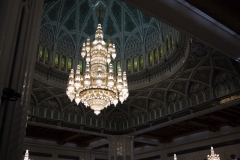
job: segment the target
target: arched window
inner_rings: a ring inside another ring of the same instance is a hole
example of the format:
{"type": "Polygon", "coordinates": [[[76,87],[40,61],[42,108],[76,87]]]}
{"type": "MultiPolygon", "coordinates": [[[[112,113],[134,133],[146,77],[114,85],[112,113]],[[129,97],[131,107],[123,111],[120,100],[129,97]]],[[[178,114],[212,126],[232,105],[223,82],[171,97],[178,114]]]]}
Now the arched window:
{"type": "Polygon", "coordinates": [[[96,118],[94,116],[92,119],[92,126],[96,126],[96,118]]]}
{"type": "Polygon", "coordinates": [[[233,90],[238,91],[236,90],[240,90],[240,83],[238,79],[233,79],[232,83],[233,85],[233,90]]]}
{"type": "Polygon", "coordinates": [[[77,123],[81,123],[81,115],[79,114],[78,113],[76,121],[77,123]]]}
{"type": "Polygon", "coordinates": [[[51,118],[51,108],[48,108],[46,112],[46,116],[47,118],[51,118]]]}
{"type": "Polygon", "coordinates": [[[180,102],[178,100],[175,104],[176,108],[176,112],[177,111],[181,110],[180,102]]]}
{"type": "Polygon", "coordinates": [[[53,115],[53,119],[58,119],[58,110],[54,110],[53,115]]]}
{"type": "Polygon", "coordinates": [[[219,84],[216,86],[216,95],[219,96],[223,95],[225,92],[225,90],[223,86],[219,84]]]}
{"type": "Polygon", "coordinates": [[[169,40],[170,50],[173,46],[173,40],[172,35],[170,35],[169,40]]]}
{"type": "Polygon", "coordinates": [[[90,117],[88,115],[86,118],[86,125],[90,125],[90,117]]]}
{"type": "Polygon", "coordinates": [[[165,107],[161,107],[161,116],[165,116],[166,114],[166,112],[165,107]]]}
{"type": "Polygon", "coordinates": [[[127,61],[127,69],[128,73],[131,73],[131,61],[130,57],[127,61]]]}
{"type": "Polygon", "coordinates": [[[62,55],[61,62],[61,69],[62,71],[66,71],[66,56],[62,55]]]}
{"type": "Polygon", "coordinates": [[[171,113],[175,112],[174,105],[173,103],[170,103],[169,108],[169,113],[171,113]]]}
{"type": "Polygon", "coordinates": [[[155,111],[154,110],[150,110],[151,120],[155,119],[155,111]]]}
{"type": "Polygon", "coordinates": [[[158,61],[158,55],[157,48],[155,48],[154,51],[154,63],[157,63],[158,61]]]}
{"type": "Polygon", "coordinates": [[[140,63],[140,69],[143,69],[144,67],[144,62],[143,55],[141,55],[139,59],[140,63]]]}
{"type": "Polygon", "coordinates": [[[39,109],[38,115],[44,117],[44,109],[45,108],[41,107],[39,109]]]}
{"type": "Polygon", "coordinates": [[[71,70],[73,65],[73,59],[72,58],[68,58],[68,70],[71,70]]]}
{"type": "Polygon", "coordinates": [[[183,98],[181,101],[182,105],[182,109],[183,109],[187,108],[187,104],[186,99],[183,98]]]}
{"type": "Polygon", "coordinates": [[[115,122],[112,121],[111,124],[111,129],[115,129],[115,122]]]}
{"type": "Polygon", "coordinates": [[[121,61],[117,61],[116,65],[117,63],[117,71],[120,67],[121,69],[121,61]]]}
{"type": "Polygon", "coordinates": [[[75,122],[75,114],[73,112],[70,116],[70,122],[75,122]]]}
{"type": "Polygon", "coordinates": [[[168,53],[170,50],[169,38],[167,39],[166,40],[166,49],[168,53]]]}
{"type": "Polygon", "coordinates": [[[50,51],[51,50],[47,48],[45,54],[45,64],[49,64],[50,51]]]}
{"type": "Polygon", "coordinates": [[[158,108],[157,107],[155,111],[156,113],[156,118],[159,118],[160,116],[160,109],[158,108]]]}
{"type": "Polygon", "coordinates": [[[134,57],[133,61],[134,59],[134,71],[137,71],[138,69],[138,61],[137,57],[134,57]]]}
{"type": "Polygon", "coordinates": [[[80,67],[80,71],[82,74],[83,70],[83,61],[81,60],[79,60],[78,64],[80,67]]]}
{"type": "Polygon", "coordinates": [[[102,127],[102,118],[99,118],[97,124],[98,122],[97,126],[99,127],[102,127]]]}
{"type": "Polygon", "coordinates": [[[44,53],[44,49],[42,45],[40,45],[39,50],[39,59],[42,63],[43,61],[44,53]]]}
{"type": "Polygon", "coordinates": [[[198,101],[199,103],[203,103],[204,101],[203,93],[201,92],[199,92],[198,95],[198,101]]]}
{"type": "Polygon", "coordinates": [[[158,48],[159,56],[160,57],[164,56],[163,55],[162,46],[161,44],[158,48]]]}
{"type": "Polygon", "coordinates": [[[55,54],[55,59],[54,64],[56,69],[59,69],[59,59],[60,57],[58,53],[55,54]]]}
{"type": "Polygon", "coordinates": [[[68,112],[64,112],[63,119],[64,121],[68,121],[68,112]]]}
{"type": "Polygon", "coordinates": [[[191,102],[192,106],[197,105],[197,102],[196,97],[193,93],[191,96],[191,102]]]}
{"type": "Polygon", "coordinates": [[[206,91],[205,89],[205,93],[206,101],[212,100],[211,99],[211,92],[208,88],[206,91]]]}
{"type": "Polygon", "coordinates": [[[151,50],[148,54],[149,60],[149,66],[152,66],[153,62],[153,57],[152,52],[151,50]]]}

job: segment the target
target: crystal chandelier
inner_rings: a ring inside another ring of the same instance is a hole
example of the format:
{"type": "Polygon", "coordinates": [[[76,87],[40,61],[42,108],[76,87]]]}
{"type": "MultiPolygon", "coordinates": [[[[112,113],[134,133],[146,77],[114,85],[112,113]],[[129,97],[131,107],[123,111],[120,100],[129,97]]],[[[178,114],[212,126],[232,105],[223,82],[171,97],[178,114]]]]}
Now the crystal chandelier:
{"type": "Polygon", "coordinates": [[[214,150],[212,146],[211,149],[211,155],[208,155],[207,158],[209,160],[220,160],[220,159],[219,155],[214,153],[214,150]]]}
{"type": "Polygon", "coordinates": [[[75,75],[73,68],[70,73],[67,88],[66,93],[71,101],[75,100],[77,105],[81,102],[87,107],[89,106],[94,112],[97,115],[105,108],[111,104],[117,105],[119,99],[122,104],[124,100],[126,100],[129,94],[128,89],[127,79],[126,72],[122,72],[120,67],[118,70],[118,75],[114,77],[113,68],[111,61],[111,56],[113,60],[116,58],[116,52],[115,45],[111,42],[105,43],[103,39],[103,32],[100,24],[98,24],[97,30],[95,34],[95,39],[92,43],[88,37],[86,43],[83,43],[81,54],[82,58],[86,56],[86,71],[82,76],[80,73],[80,67],[78,64],[75,75]],[[108,72],[107,70],[107,66],[109,66],[108,72]]]}

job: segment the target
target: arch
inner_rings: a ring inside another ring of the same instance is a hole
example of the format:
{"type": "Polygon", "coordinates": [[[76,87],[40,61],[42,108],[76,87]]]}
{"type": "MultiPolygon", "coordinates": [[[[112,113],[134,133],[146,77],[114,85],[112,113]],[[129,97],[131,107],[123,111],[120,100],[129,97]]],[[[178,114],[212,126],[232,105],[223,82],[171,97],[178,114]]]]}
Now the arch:
{"type": "Polygon", "coordinates": [[[134,125],[138,125],[138,117],[136,116],[134,116],[133,121],[134,119],[133,123],[134,121],[134,125]]]}
{"type": "Polygon", "coordinates": [[[70,122],[75,122],[75,114],[73,113],[71,113],[70,118],[70,122]]]}
{"type": "Polygon", "coordinates": [[[225,90],[225,94],[228,94],[232,92],[231,85],[231,83],[229,82],[225,82],[224,85],[225,90]]]}
{"type": "Polygon", "coordinates": [[[48,48],[46,48],[45,53],[45,64],[49,65],[47,64],[49,64],[50,53],[50,49],[48,48]]]}
{"type": "Polygon", "coordinates": [[[116,124],[116,130],[120,130],[119,131],[123,129],[123,123],[121,121],[117,121],[116,124]]]}
{"type": "Polygon", "coordinates": [[[148,117],[146,111],[143,115],[143,122],[147,122],[148,121],[148,117]]]}
{"type": "Polygon", "coordinates": [[[73,60],[70,56],[68,59],[67,69],[70,70],[73,68],[73,60]]]}
{"type": "Polygon", "coordinates": [[[90,118],[89,116],[86,116],[86,125],[91,125],[90,118]]]}
{"type": "Polygon", "coordinates": [[[46,113],[46,118],[52,118],[51,113],[52,115],[52,111],[51,108],[47,108],[46,113]]]}
{"type": "Polygon", "coordinates": [[[43,106],[41,106],[38,111],[38,115],[42,117],[44,117],[44,114],[45,110],[43,106]]]}
{"type": "Polygon", "coordinates": [[[131,73],[131,59],[129,57],[127,60],[127,72],[130,73],[131,73]]]}
{"type": "Polygon", "coordinates": [[[80,114],[78,114],[76,120],[77,123],[82,123],[82,118],[80,114]]]}
{"type": "Polygon", "coordinates": [[[179,101],[177,101],[175,102],[176,110],[176,111],[180,111],[181,110],[181,106],[179,101]]]}
{"type": "Polygon", "coordinates": [[[205,92],[206,101],[208,101],[212,99],[211,93],[210,89],[206,89],[205,92]]]}
{"type": "Polygon", "coordinates": [[[175,107],[173,103],[170,103],[169,106],[169,113],[174,113],[175,111],[175,107]]]}
{"type": "Polygon", "coordinates": [[[97,121],[96,117],[92,117],[92,126],[97,126],[97,121]]]}
{"type": "Polygon", "coordinates": [[[68,112],[64,111],[66,112],[63,112],[63,119],[64,121],[68,121],[68,112]]]}
{"type": "Polygon", "coordinates": [[[148,56],[148,61],[150,66],[154,65],[153,64],[153,56],[152,51],[149,51],[148,56]]]}
{"type": "Polygon", "coordinates": [[[144,68],[144,60],[143,55],[140,55],[139,60],[139,68],[142,69],[144,68]]]}
{"type": "Polygon", "coordinates": [[[80,71],[82,74],[83,70],[83,60],[81,58],[78,62],[78,64],[80,68],[80,71]]]}
{"type": "Polygon", "coordinates": [[[182,108],[183,109],[187,108],[187,102],[185,98],[184,98],[181,100],[182,108]]]}
{"type": "Polygon", "coordinates": [[[66,57],[67,56],[63,55],[61,57],[61,69],[62,71],[66,71],[66,57]]]}
{"type": "Polygon", "coordinates": [[[59,53],[57,53],[55,54],[54,65],[56,69],[59,69],[59,65],[60,57],[59,53]]]}
{"type": "Polygon", "coordinates": [[[218,84],[215,89],[217,90],[215,90],[216,96],[219,96],[224,95],[225,91],[224,87],[223,86],[223,85],[218,84]]]}
{"type": "Polygon", "coordinates": [[[39,47],[39,54],[38,58],[39,56],[39,61],[43,62],[44,54],[44,48],[41,44],[39,47]]]}
{"type": "Polygon", "coordinates": [[[166,114],[166,110],[164,106],[162,107],[161,108],[161,116],[165,116],[166,114]]]}
{"type": "Polygon", "coordinates": [[[59,119],[59,111],[58,110],[54,110],[53,113],[53,119],[59,119]]]}
{"type": "Polygon", "coordinates": [[[138,59],[139,58],[135,57],[133,59],[133,67],[134,71],[137,71],[138,69],[138,59]]]}
{"type": "Polygon", "coordinates": [[[191,105],[193,106],[197,105],[197,101],[196,96],[197,95],[193,94],[191,96],[191,105]]]}
{"type": "Polygon", "coordinates": [[[123,129],[127,129],[128,127],[128,121],[126,120],[124,120],[123,125],[123,129]]]}
{"type": "Polygon", "coordinates": [[[159,118],[161,116],[161,112],[160,108],[156,108],[155,111],[156,118],[159,118]]]}
{"type": "Polygon", "coordinates": [[[160,59],[163,55],[162,45],[160,44],[158,48],[159,57],[160,59]]]}
{"type": "Polygon", "coordinates": [[[121,68],[121,61],[119,59],[116,64],[117,71],[119,68],[121,68]]]}
{"type": "Polygon", "coordinates": [[[153,52],[154,52],[154,62],[155,64],[158,63],[158,59],[159,53],[158,55],[157,47],[156,47],[153,52]]]}
{"type": "Polygon", "coordinates": [[[110,129],[110,121],[108,120],[106,120],[106,124],[105,122],[106,126],[106,128],[110,129]]]}
{"type": "Polygon", "coordinates": [[[238,79],[234,78],[232,82],[233,90],[235,91],[240,90],[240,83],[238,79]]]}
{"type": "Polygon", "coordinates": [[[155,119],[155,112],[152,108],[150,111],[150,115],[152,121],[153,120],[155,119]]]}
{"type": "Polygon", "coordinates": [[[102,127],[102,118],[98,118],[97,121],[97,127],[102,127]]]}
{"type": "Polygon", "coordinates": [[[199,92],[198,95],[198,104],[205,102],[204,101],[204,97],[202,92],[199,92]]]}
{"type": "Polygon", "coordinates": [[[111,121],[111,129],[114,129],[115,131],[115,126],[116,126],[114,121],[111,121]]]}

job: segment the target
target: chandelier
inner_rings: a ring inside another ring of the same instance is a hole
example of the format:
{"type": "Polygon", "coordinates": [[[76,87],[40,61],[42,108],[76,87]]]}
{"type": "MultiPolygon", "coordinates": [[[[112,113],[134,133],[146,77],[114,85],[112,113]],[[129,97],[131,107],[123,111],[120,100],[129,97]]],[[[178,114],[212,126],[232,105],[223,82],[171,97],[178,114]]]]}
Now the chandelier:
{"type": "Polygon", "coordinates": [[[71,102],[75,99],[77,106],[81,101],[86,107],[90,107],[94,112],[97,115],[105,108],[111,104],[117,105],[119,99],[122,104],[124,100],[126,100],[129,94],[128,90],[127,78],[125,70],[122,74],[121,68],[118,69],[117,76],[114,76],[113,67],[111,63],[111,56],[113,60],[116,58],[116,49],[114,44],[110,41],[109,43],[105,43],[103,39],[103,32],[100,24],[98,24],[97,30],[95,34],[95,39],[92,43],[89,37],[86,42],[87,43],[83,43],[81,54],[82,58],[86,56],[86,70],[82,76],[80,72],[80,66],[78,65],[74,76],[74,71],[72,68],[69,77],[66,93],[71,101],[71,102]]]}
{"type": "Polygon", "coordinates": [[[209,160],[220,160],[220,159],[219,155],[214,153],[214,150],[212,146],[211,149],[211,155],[208,155],[207,158],[209,160]]]}

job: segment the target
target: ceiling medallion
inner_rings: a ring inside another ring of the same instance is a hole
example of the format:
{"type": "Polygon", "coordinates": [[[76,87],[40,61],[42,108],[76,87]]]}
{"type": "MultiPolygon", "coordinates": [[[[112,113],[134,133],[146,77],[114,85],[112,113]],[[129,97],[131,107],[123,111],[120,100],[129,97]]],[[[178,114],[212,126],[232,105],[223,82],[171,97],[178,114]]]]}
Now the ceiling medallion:
{"type": "Polygon", "coordinates": [[[66,93],[71,101],[75,100],[77,105],[81,102],[87,107],[89,106],[94,112],[97,115],[105,108],[111,104],[117,105],[119,99],[122,104],[124,100],[126,100],[129,94],[128,89],[127,78],[125,70],[122,74],[121,68],[118,69],[118,75],[114,77],[113,68],[111,61],[111,56],[113,60],[116,58],[116,50],[115,45],[111,42],[105,43],[103,39],[103,32],[100,24],[98,24],[97,30],[95,34],[95,39],[92,43],[89,37],[86,42],[87,43],[83,43],[81,55],[82,57],[86,57],[86,71],[82,76],[80,73],[80,67],[78,64],[75,75],[73,68],[70,73],[66,93]]]}

